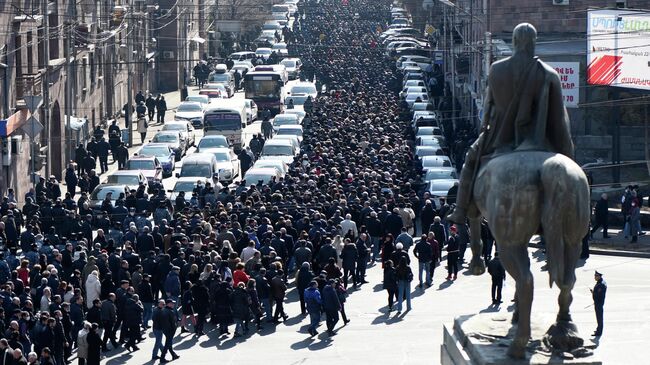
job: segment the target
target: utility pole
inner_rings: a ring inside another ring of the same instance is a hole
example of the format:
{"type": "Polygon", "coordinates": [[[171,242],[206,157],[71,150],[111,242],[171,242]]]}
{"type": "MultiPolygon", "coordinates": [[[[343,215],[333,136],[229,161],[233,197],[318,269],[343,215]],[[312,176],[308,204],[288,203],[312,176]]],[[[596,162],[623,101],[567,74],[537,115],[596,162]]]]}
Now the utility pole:
{"type": "Polygon", "coordinates": [[[65,99],[65,119],[66,123],[65,128],[65,137],[64,142],[66,146],[66,150],[65,154],[66,158],[66,162],[72,158],[72,135],[71,124],[73,105],[73,90],[76,79],[74,76],[74,62],[76,62],[74,39],[74,24],[76,20],[76,5],[75,1],[70,1],[71,7],[68,12],[68,19],[67,23],[68,29],[68,35],[66,55],[66,66],[65,99]]]}
{"type": "Polygon", "coordinates": [[[456,97],[455,99],[456,91],[455,64],[454,47],[454,30],[456,22],[456,7],[454,6],[452,11],[452,17],[450,31],[450,42],[451,64],[451,80],[452,88],[451,86],[452,108],[452,125],[455,127],[452,129],[456,130],[457,123],[456,118],[456,97]]]}
{"type": "Polygon", "coordinates": [[[136,22],[133,18],[133,10],[132,6],[128,6],[126,15],[128,23],[126,39],[127,43],[127,73],[128,71],[127,80],[127,107],[128,119],[131,124],[127,127],[128,131],[129,147],[133,146],[133,127],[136,121],[133,118],[133,107],[132,98],[133,91],[132,68],[132,58],[133,52],[132,43],[132,39],[135,29],[136,22]]]}
{"type": "MultiPolygon", "coordinates": [[[[43,124],[47,133],[42,133],[41,136],[45,135],[48,143],[46,166],[46,175],[49,177],[51,156],[51,141],[49,138],[51,135],[51,128],[49,114],[50,103],[49,98],[49,61],[50,57],[49,52],[49,41],[50,43],[49,27],[48,1],[42,1],[41,8],[43,19],[43,32],[45,40],[43,44],[44,56],[44,72],[43,79],[41,83],[43,88],[42,92],[43,98],[43,124]]],[[[34,188],[36,184],[35,173],[35,145],[32,140],[31,147],[32,184],[34,188]]]]}

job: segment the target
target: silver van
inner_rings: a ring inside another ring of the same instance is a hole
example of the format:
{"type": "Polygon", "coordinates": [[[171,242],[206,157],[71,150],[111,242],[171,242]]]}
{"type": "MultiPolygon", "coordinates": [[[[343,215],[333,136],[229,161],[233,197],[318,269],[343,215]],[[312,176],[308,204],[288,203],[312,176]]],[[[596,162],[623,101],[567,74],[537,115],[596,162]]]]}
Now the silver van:
{"type": "Polygon", "coordinates": [[[219,183],[218,163],[215,157],[212,153],[203,153],[199,152],[186,156],[182,161],[182,165],[180,173],[175,174],[177,178],[188,177],[192,177],[212,179],[213,185],[215,186],[219,183]]]}

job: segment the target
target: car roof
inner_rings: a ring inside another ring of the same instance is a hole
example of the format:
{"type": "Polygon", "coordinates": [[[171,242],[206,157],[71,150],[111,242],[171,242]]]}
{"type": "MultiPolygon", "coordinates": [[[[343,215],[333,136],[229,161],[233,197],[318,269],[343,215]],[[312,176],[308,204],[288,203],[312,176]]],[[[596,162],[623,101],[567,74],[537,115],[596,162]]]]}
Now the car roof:
{"type": "Polygon", "coordinates": [[[301,125],[297,124],[291,124],[287,125],[282,125],[278,127],[278,130],[287,129],[293,129],[291,130],[298,129],[303,130],[303,128],[301,125]]]}
{"type": "MultiPolygon", "coordinates": [[[[201,103],[194,101],[181,101],[183,102],[179,103],[179,106],[184,105],[195,105],[200,107],[201,105],[201,103]]],[[[206,95],[191,95],[194,96],[199,96],[203,97],[206,95]]],[[[188,97],[190,97],[189,95],[188,97]]]]}
{"type": "Polygon", "coordinates": [[[177,131],[159,130],[154,136],[154,137],[158,135],[168,135],[179,136],[178,131],[177,131]]]}
{"type": "Polygon", "coordinates": [[[105,188],[128,188],[128,185],[126,184],[114,183],[104,183],[97,185],[98,186],[94,189],[105,188]]]}
{"type": "Polygon", "coordinates": [[[180,182],[192,182],[196,183],[199,179],[200,180],[203,182],[209,181],[208,180],[207,178],[197,177],[190,177],[184,176],[186,177],[178,177],[175,184],[179,183],[180,182]]]}
{"type": "Polygon", "coordinates": [[[270,139],[265,142],[264,146],[270,145],[289,146],[293,146],[291,142],[286,139],[270,139]]]}
{"type": "Polygon", "coordinates": [[[141,147],[141,149],[145,147],[165,147],[169,148],[169,145],[166,143],[164,143],[150,142],[141,147]]]}
{"type": "Polygon", "coordinates": [[[134,155],[128,159],[129,161],[134,160],[153,160],[157,158],[155,156],[143,155],[134,155]]]}
{"type": "Polygon", "coordinates": [[[204,135],[201,139],[201,140],[216,139],[223,139],[227,140],[227,138],[223,135],[204,135]]]}
{"type": "Polygon", "coordinates": [[[222,147],[209,147],[211,148],[207,148],[201,149],[201,153],[210,153],[221,152],[230,153],[230,148],[222,147]]]}
{"type": "Polygon", "coordinates": [[[141,171],[139,170],[118,170],[109,175],[109,176],[116,175],[128,175],[141,174],[141,171]]]}
{"type": "Polygon", "coordinates": [[[277,175],[277,171],[275,168],[269,167],[253,167],[249,169],[248,169],[245,175],[252,174],[250,173],[259,174],[277,175]]]}
{"type": "Polygon", "coordinates": [[[204,152],[198,152],[186,156],[183,160],[183,163],[192,162],[196,162],[215,159],[214,158],[212,154],[204,152]]]}

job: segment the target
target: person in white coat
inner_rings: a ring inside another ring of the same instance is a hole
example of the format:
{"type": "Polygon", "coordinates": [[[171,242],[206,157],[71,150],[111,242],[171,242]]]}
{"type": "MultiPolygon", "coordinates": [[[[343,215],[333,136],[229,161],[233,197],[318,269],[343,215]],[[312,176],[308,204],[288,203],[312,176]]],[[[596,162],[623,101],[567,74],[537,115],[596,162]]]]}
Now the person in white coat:
{"type": "Polygon", "coordinates": [[[137,130],[141,137],[142,142],[143,146],[145,144],[145,140],[148,127],[147,119],[144,117],[139,117],[138,119],[137,126],[137,130]]]}
{"type": "Polygon", "coordinates": [[[357,226],[355,222],[351,220],[351,214],[346,214],[345,219],[340,223],[341,229],[341,234],[344,238],[345,237],[350,233],[351,233],[351,241],[357,240],[358,236],[358,231],[357,226]]]}
{"type": "Polygon", "coordinates": [[[86,303],[89,310],[93,307],[93,301],[100,298],[101,292],[101,283],[99,280],[97,271],[93,271],[88,277],[85,284],[87,297],[86,303]]]}
{"type": "Polygon", "coordinates": [[[77,337],[77,357],[79,360],[79,365],[85,365],[86,361],[88,357],[88,346],[87,337],[90,330],[91,326],[90,322],[84,321],[83,325],[83,329],[80,330],[77,337]]]}

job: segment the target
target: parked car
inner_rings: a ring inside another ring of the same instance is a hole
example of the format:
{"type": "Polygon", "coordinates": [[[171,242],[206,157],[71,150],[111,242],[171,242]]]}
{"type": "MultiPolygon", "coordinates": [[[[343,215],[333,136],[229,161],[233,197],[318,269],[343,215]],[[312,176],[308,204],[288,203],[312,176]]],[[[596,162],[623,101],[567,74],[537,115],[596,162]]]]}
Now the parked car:
{"type": "Polygon", "coordinates": [[[416,133],[416,139],[417,137],[426,136],[442,136],[442,132],[440,128],[436,126],[425,126],[421,127],[418,127],[416,133]]]}
{"type": "Polygon", "coordinates": [[[216,158],[212,153],[198,152],[200,153],[195,153],[188,156],[183,159],[180,173],[175,174],[177,178],[184,177],[190,177],[211,179],[214,187],[218,186],[219,180],[219,170],[216,158]]]}
{"type": "Polygon", "coordinates": [[[278,114],[272,119],[272,123],[274,131],[277,131],[278,128],[283,125],[299,125],[298,116],[294,114],[290,114],[282,113],[283,114],[278,114]]]}
{"type": "Polygon", "coordinates": [[[140,170],[118,170],[107,176],[106,183],[111,184],[123,184],[131,186],[135,186],[144,185],[148,187],[148,183],[147,179],[144,175],[140,170]]]}
{"type": "Polygon", "coordinates": [[[431,196],[436,206],[440,206],[440,198],[447,198],[449,189],[455,184],[458,183],[458,179],[437,179],[435,180],[431,180],[427,182],[427,190],[431,196]]]}
{"type": "Polygon", "coordinates": [[[205,95],[188,95],[185,100],[187,102],[198,102],[202,107],[203,108],[209,104],[209,97],[205,95]]]}
{"type": "Polygon", "coordinates": [[[265,60],[269,58],[273,51],[272,48],[265,47],[261,47],[256,49],[255,54],[258,58],[261,58],[265,60]]]}
{"type": "Polygon", "coordinates": [[[148,143],[140,148],[140,150],[135,154],[138,156],[145,156],[156,157],[160,163],[163,169],[164,175],[170,176],[175,167],[175,162],[176,160],[175,153],[169,145],[165,143],[148,143]]]}
{"type": "Polygon", "coordinates": [[[225,136],[221,135],[208,135],[202,137],[197,146],[197,152],[201,152],[205,149],[212,148],[222,148],[220,147],[229,148],[230,146],[228,140],[225,136]]]}
{"type": "Polygon", "coordinates": [[[437,155],[440,156],[444,156],[445,154],[441,147],[439,146],[416,146],[415,151],[415,155],[420,158],[424,157],[425,156],[433,156],[437,155]]]}
{"type": "Polygon", "coordinates": [[[281,58],[288,57],[288,53],[287,44],[283,42],[279,42],[281,43],[276,43],[271,47],[273,52],[276,52],[281,58]]]}
{"type": "Polygon", "coordinates": [[[256,103],[251,99],[245,99],[246,111],[248,122],[249,124],[253,122],[257,118],[258,112],[258,107],[256,103]]]}
{"type": "Polygon", "coordinates": [[[313,82],[300,82],[292,86],[288,94],[290,95],[299,94],[305,94],[312,97],[312,100],[316,98],[318,94],[317,88],[313,82]]]}
{"type": "Polygon", "coordinates": [[[301,59],[297,58],[285,58],[279,63],[283,65],[284,65],[287,71],[289,79],[296,79],[299,77],[302,65],[301,59]]]}
{"type": "Polygon", "coordinates": [[[154,136],[151,141],[153,143],[166,144],[174,151],[176,160],[178,162],[187,149],[186,141],[184,140],[179,131],[158,131],[154,136]]]}
{"type": "Polygon", "coordinates": [[[426,87],[422,86],[405,86],[399,94],[400,98],[405,98],[407,94],[414,93],[427,93],[427,91],[426,87]]]}
{"type": "Polygon", "coordinates": [[[300,142],[302,142],[303,134],[303,127],[299,125],[280,125],[276,131],[276,135],[286,135],[293,136],[297,137],[300,142]]]}
{"type": "Polygon", "coordinates": [[[233,75],[229,73],[225,65],[218,65],[215,69],[208,77],[208,83],[213,84],[220,84],[224,86],[227,94],[229,98],[233,96],[235,91],[235,83],[233,75]]]}
{"type": "Polygon", "coordinates": [[[130,190],[129,185],[123,184],[111,184],[105,183],[97,186],[91,193],[89,197],[89,205],[92,210],[96,213],[101,213],[101,207],[104,200],[109,196],[112,206],[115,206],[116,200],[120,197],[120,193],[126,195],[130,190]]]}
{"type": "Polygon", "coordinates": [[[290,140],[298,152],[299,154],[300,150],[300,140],[297,135],[285,134],[275,134],[272,139],[283,139],[290,140]]]}
{"type": "Polygon", "coordinates": [[[283,161],[289,165],[293,164],[294,159],[297,155],[299,151],[295,147],[290,141],[281,139],[272,139],[265,142],[261,154],[260,158],[265,159],[279,159],[283,161]]]}
{"type": "Polygon", "coordinates": [[[252,167],[253,168],[276,168],[280,173],[283,178],[289,171],[289,166],[285,162],[281,160],[267,159],[262,159],[256,161],[252,167]]]}
{"type": "Polygon", "coordinates": [[[452,163],[448,156],[442,156],[436,155],[434,156],[425,156],[420,159],[424,172],[433,167],[452,167],[452,163]]]}
{"type": "Polygon", "coordinates": [[[288,115],[289,115],[293,114],[297,116],[299,124],[302,124],[302,122],[306,115],[306,112],[300,108],[295,108],[293,109],[287,109],[282,113],[288,115]]]}
{"type": "Polygon", "coordinates": [[[240,162],[238,157],[230,148],[209,148],[204,150],[200,153],[206,153],[213,154],[216,158],[219,177],[219,181],[227,183],[231,183],[236,177],[240,175],[240,162]]]}
{"type": "Polygon", "coordinates": [[[170,193],[169,198],[173,203],[181,191],[184,193],[184,199],[188,202],[191,200],[193,191],[197,186],[199,181],[201,182],[201,186],[206,186],[206,183],[211,181],[209,179],[193,177],[179,177],[176,181],[172,189],[167,191],[170,193]]]}
{"type": "Polygon", "coordinates": [[[174,121],[172,122],[166,122],[163,126],[162,131],[176,131],[180,132],[182,138],[185,142],[185,144],[189,149],[189,146],[193,146],[195,143],[195,132],[193,126],[189,122],[185,121],[174,121]]]}
{"type": "Polygon", "coordinates": [[[242,180],[245,181],[246,185],[247,186],[260,184],[265,185],[269,183],[274,177],[277,181],[281,176],[280,172],[275,168],[269,167],[267,168],[251,168],[247,171],[242,180]]]}
{"type": "MultiPolygon", "coordinates": [[[[196,125],[200,126],[202,123],[204,112],[204,105],[199,102],[186,101],[180,103],[177,108],[174,116],[175,120],[183,120],[188,121],[192,123],[192,125],[196,125]]],[[[209,100],[210,99],[206,95],[194,96],[199,97],[209,100]]]]}
{"type": "Polygon", "coordinates": [[[150,186],[157,184],[162,182],[163,176],[163,168],[161,164],[156,157],[150,156],[132,156],[127,162],[125,166],[126,170],[137,170],[141,171],[146,178],[150,186]]]}

